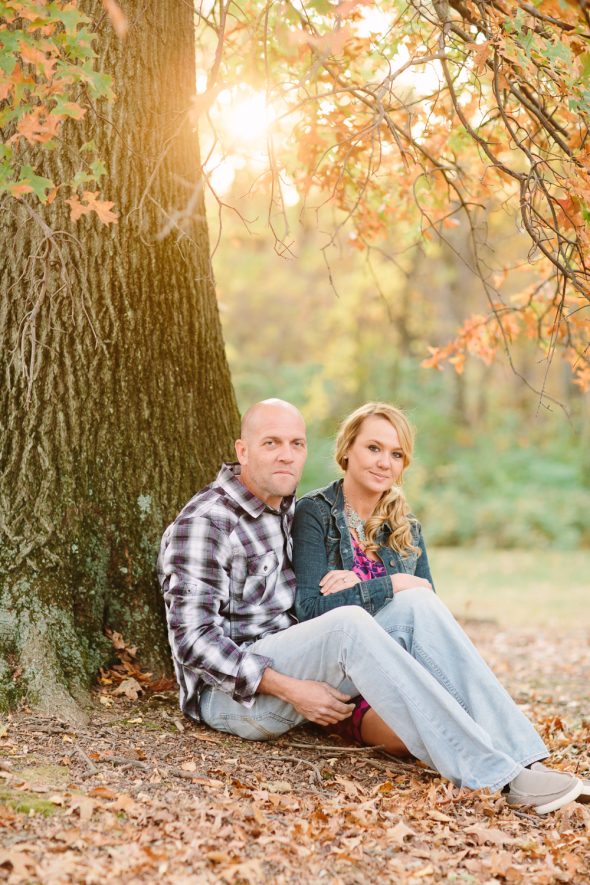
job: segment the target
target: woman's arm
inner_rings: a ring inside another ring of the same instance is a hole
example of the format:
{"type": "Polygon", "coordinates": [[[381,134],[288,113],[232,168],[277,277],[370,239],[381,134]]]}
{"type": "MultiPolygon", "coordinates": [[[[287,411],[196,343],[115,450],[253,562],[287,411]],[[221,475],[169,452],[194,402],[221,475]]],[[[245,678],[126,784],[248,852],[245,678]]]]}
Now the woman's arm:
{"type": "Polygon", "coordinates": [[[435,589],[431,574],[424,540],[421,529],[419,525],[419,536],[418,545],[421,551],[421,555],[419,556],[416,564],[415,575],[418,577],[428,580],[430,583],[434,592],[436,592],[435,589]]]}
{"type": "Polygon", "coordinates": [[[374,614],[387,602],[393,598],[393,587],[389,576],[358,583],[352,587],[326,596],[322,595],[319,581],[329,572],[326,552],[324,523],[318,506],[311,498],[303,498],[297,503],[292,531],[293,535],[293,558],[297,579],[297,589],[295,601],[295,615],[302,622],[344,605],[357,605],[366,609],[369,613],[374,614]]]}

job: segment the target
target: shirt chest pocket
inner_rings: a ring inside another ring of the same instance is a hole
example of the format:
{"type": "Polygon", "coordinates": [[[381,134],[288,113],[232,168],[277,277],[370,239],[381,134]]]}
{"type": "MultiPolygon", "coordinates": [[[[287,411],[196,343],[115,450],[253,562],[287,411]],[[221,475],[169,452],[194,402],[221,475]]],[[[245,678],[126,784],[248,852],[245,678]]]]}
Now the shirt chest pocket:
{"type": "Polygon", "coordinates": [[[244,601],[251,603],[258,603],[264,601],[266,593],[271,591],[275,587],[279,561],[276,553],[269,551],[262,554],[248,558],[246,565],[246,577],[242,594],[244,601]]]}

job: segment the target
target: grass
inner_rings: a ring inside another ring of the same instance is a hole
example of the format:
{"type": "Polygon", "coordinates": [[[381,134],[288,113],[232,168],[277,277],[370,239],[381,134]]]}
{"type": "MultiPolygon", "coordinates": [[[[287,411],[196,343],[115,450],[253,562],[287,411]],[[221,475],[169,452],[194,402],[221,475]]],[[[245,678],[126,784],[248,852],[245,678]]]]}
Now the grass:
{"type": "Polygon", "coordinates": [[[590,551],[500,550],[496,551],[459,548],[433,548],[429,548],[429,560],[437,592],[457,618],[492,619],[501,627],[555,627],[571,629],[590,629],[590,551]]]}
{"type": "Polygon", "coordinates": [[[31,814],[31,810],[34,814],[41,814],[46,817],[56,814],[59,810],[58,806],[38,794],[25,791],[13,790],[5,786],[0,784],[0,804],[17,813],[31,814]]]}
{"type": "Polygon", "coordinates": [[[71,775],[65,767],[50,764],[30,766],[15,770],[15,775],[27,784],[46,785],[50,788],[43,794],[12,788],[0,781],[0,803],[15,812],[28,814],[32,812],[47,817],[60,813],[60,808],[49,800],[49,796],[63,788],[71,780],[71,775]]]}

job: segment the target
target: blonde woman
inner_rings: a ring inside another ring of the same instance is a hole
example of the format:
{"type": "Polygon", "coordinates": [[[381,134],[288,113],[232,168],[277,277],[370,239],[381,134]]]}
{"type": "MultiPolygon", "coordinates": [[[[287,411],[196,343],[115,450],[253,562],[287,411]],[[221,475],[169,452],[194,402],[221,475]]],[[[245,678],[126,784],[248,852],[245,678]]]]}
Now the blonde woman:
{"type": "MultiPolygon", "coordinates": [[[[352,715],[326,727],[364,743],[384,746],[397,755],[412,752],[426,762],[447,743],[459,754],[467,713],[482,742],[477,767],[486,770],[489,750],[500,751],[513,760],[519,775],[504,788],[509,803],[532,801],[540,814],[558,808],[567,798],[588,801],[589,785],[545,768],[539,761],[549,755],[532,725],[507,694],[446,607],[435,595],[420,525],[410,511],[402,489],[403,472],[411,463],[414,437],[411,425],[401,410],[385,403],[367,403],[343,420],[337,437],[335,457],[344,477],[298,500],[293,525],[293,558],[297,579],[295,614],[301,622],[319,618],[318,625],[335,614],[335,608],[347,613],[349,641],[356,645],[353,622],[363,622],[364,612],[355,619],[353,614],[359,607],[372,615],[379,626],[415,660],[407,668],[399,658],[395,675],[383,659],[381,676],[364,683],[364,693],[389,721],[388,725],[348,679],[333,687],[353,699],[352,715]],[[399,678],[402,695],[414,699],[404,713],[392,718],[381,692],[390,677],[399,678]],[[434,726],[430,705],[431,696],[437,696],[436,729],[439,738],[428,746],[412,727],[413,716],[425,716],[430,726],[434,726]]],[[[374,660],[378,643],[376,633],[366,648],[361,644],[359,652],[379,670],[379,662],[374,660]]]]}
{"type": "MultiPolygon", "coordinates": [[[[367,403],[343,420],[337,437],[335,459],[345,478],[307,495],[298,502],[293,530],[297,588],[295,611],[299,621],[307,620],[343,605],[359,605],[374,615],[399,592],[415,586],[434,590],[419,522],[411,515],[401,486],[404,470],[411,463],[414,441],[413,429],[402,411],[386,403],[367,403]]],[[[345,736],[372,745],[385,744],[389,752],[405,755],[409,752],[403,743],[359,695],[352,716],[337,728],[345,736]]]]}

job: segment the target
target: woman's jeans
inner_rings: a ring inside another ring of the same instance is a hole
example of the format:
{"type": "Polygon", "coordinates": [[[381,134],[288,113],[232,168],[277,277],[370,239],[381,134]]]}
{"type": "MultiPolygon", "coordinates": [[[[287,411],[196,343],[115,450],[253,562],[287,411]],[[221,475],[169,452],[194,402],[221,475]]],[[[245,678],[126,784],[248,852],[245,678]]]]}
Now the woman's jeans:
{"type": "MultiPolygon", "coordinates": [[[[249,648],[272,659],[272,670],[299,679],[325,682],[352,696],[361,694],[406,745],[411,753],[457,785],[475,789],[487,787],[493,792],[514,779],[523,767],[549,755],[541,738],[498,681],[446,607],[433,592],[421,587],[400,592],[373,617],[359,606],[345,606],[256,641],[249,648]]],[[[217,689],[206,689],[201,700],[201,715],[212,728],[252,740],[265,740],[278,736],[305,720],[290,704],[268,694],[256,694],[252,707],[245,707],[217,689]]]]}

